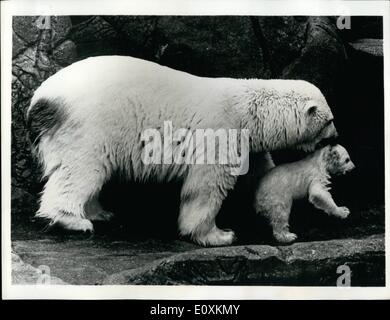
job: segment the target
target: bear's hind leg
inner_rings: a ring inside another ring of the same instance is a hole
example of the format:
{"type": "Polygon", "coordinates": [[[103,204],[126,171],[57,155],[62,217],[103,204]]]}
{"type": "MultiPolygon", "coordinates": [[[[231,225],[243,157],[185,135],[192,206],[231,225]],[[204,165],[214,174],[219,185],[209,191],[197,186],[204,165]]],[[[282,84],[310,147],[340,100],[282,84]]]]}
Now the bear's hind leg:
{"type": "Polygon", "coordinates": [[[88,162],[83,167],[80,161],[78,164],[61,165],[50,175],[42,193],[39,209],[37,213],[37,217],[48,219],[51,225],[57,225],[67,230],[82,231],[93,231],[93,226],[90,220],[86,218],[85,206],[88,201],[99,192],[105,180],[104,170],[88,162]]]}
{"type": "Polygon", "coordinates": [[[215,219],[227,194],[227,191],[233,187],[237,177],[233,176],[222,167],[215,167],[210,169],[210,166],[201,166],[203,167],[192,168],[183,186],[180,212],[179,219],[179,230],[181,235],[190,236],[193,241],[205,246],[219,246],[230,245],[235,239],[235,235],[233,231],[225,231],[218,228],[215,223],[215,219]]]}

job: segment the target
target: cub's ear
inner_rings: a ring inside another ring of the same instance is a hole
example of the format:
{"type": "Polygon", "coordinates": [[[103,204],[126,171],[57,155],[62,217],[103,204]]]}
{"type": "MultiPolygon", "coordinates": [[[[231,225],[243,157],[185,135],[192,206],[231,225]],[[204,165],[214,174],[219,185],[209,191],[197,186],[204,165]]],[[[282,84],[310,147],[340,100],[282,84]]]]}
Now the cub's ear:
{"type": "Polygon", "coordinates": [[[326,153],[325,152],[325,157],[326,161],[330,164],[333,163],[337,163],[340,157],[339,153],[337,149],[337,145],[328,145],[328,149],[326,153]]]}

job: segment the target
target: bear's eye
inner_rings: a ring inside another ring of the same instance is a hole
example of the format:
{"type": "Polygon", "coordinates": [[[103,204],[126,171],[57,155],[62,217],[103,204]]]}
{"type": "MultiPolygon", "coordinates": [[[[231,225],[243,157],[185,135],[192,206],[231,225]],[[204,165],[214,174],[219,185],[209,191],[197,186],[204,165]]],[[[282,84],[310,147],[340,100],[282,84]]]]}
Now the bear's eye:
{"type": "Polygon", "coordinates": [[[350,159],[348,157],[345,161],[345,163],[349,163],[350,161],[350,159]]]}
{"type": "Polygon", "coordinates": [[[333,119],[331,119],[326,122],[326,126],[328,126],[332,124],[333,123],[333,119]]]}

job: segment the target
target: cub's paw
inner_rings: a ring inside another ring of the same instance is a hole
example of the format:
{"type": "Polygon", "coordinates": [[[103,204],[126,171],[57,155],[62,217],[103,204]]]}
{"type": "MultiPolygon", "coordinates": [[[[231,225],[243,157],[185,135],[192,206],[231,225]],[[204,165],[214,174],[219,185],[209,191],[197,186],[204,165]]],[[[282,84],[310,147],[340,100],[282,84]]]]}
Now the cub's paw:
{"type": "Polygon", "coordinates": [[[274,237],[279,243],[283,243],[285,244],[290,243],[296,240],[297,239],[297,235],[295,233],[287,232],[277,232],[279,233],[274,233],[274,237]]]}
{"type": "Polygon", "coordinates": [[[338,218],[344,219],[348,217],[350,213],[350,210],[346,207],[338,207],[336,213],[335,211],[335,216],[340,217],[338,218]]]}

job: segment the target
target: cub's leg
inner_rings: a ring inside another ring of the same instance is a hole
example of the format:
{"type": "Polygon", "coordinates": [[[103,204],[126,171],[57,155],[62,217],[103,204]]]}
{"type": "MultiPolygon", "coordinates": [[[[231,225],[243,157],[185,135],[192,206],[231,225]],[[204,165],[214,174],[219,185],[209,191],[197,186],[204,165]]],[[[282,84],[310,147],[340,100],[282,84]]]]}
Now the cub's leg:
{"type": "Polygon", "coordinates": [[[297,235],[289,231],[289,220],[291,205],[283,203],[277,204],[273,206],[269,206],[268,210],[261,212],[268,220],[272,229],[274,238],[281,243],[290,243],[296,240],[297,235]]]}
{"type": "Polygon", "coordinates": [[[179,219],[178,223],[180,234],[186,236],[190,236],[193,241],[205,246],[217,246],[230,245],[235,239],[234,231],[224,231],[218,228],[215,223],[215,219],[229,190],[233,188],[237,178],[231,175],[230,171],[227,167],[214,165],[195,165],[191,167],[183,185],[181,193],[181,205],[179,219]]]}
{"type": "Polygon", "coordinates": [[[43,191],[37,216],[43,218],[50,220],[51,225],[55,224],[69,230],[82,231],[93,231],[93,225],[86,217],[85,207],[87,202],[95,197],[101,189],[106,178],[104,169],[91,161],[74,161],[67,163],[64,161],[49,177],[43,191]]]}
{"type": "Polygon", "coordinates": [[[349,209],[345,207],[338,207],[335,203],[331,195],[324,186],[319,183],[313,183],[309,189],[309,201],[318,209],[322,210],[328,214],[338,217],[344,220],[350,213],[349,209]]]}

